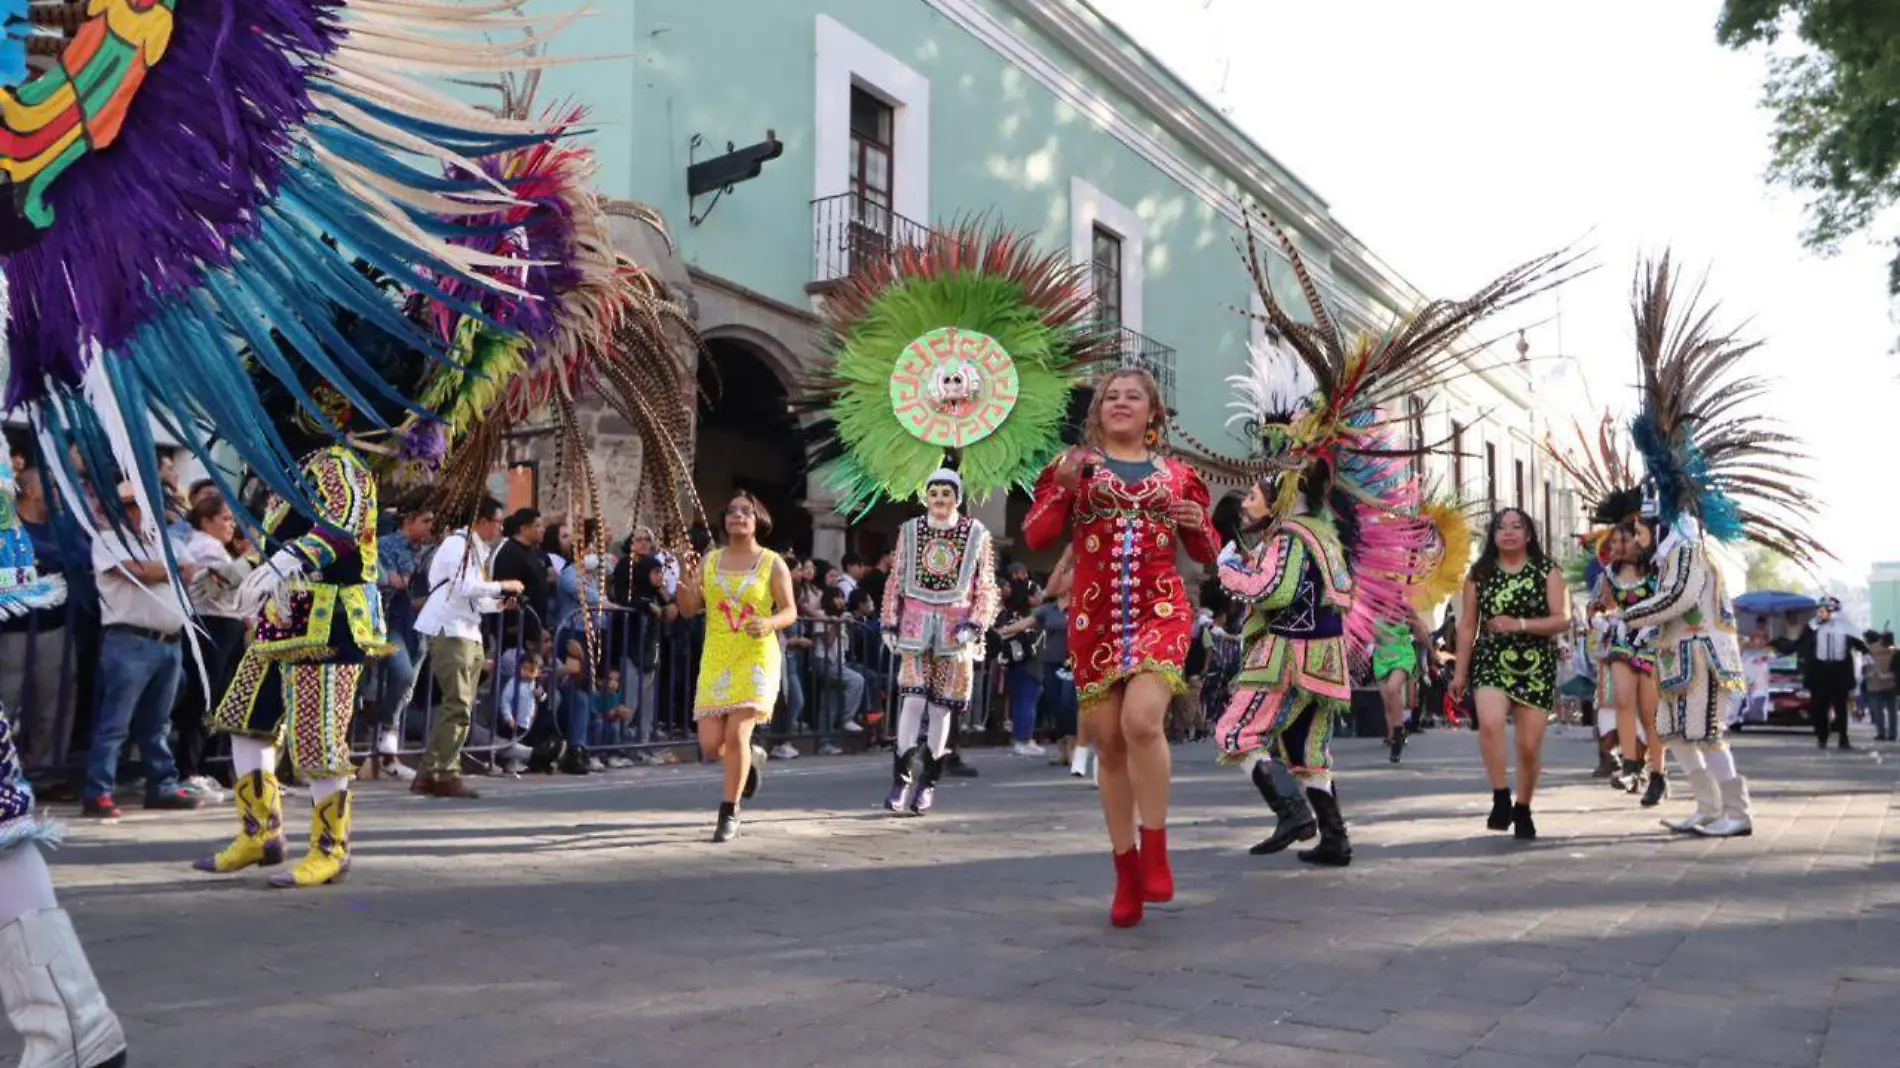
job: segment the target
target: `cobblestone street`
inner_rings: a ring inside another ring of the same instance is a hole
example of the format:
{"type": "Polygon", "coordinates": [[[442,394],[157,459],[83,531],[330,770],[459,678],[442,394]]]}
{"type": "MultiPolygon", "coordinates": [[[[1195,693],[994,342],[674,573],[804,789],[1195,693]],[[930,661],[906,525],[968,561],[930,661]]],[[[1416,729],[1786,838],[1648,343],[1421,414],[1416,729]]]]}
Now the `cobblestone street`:
{"type": "Polygon", "coordinates": [[[1888,825],[1899,762],[1874,751],[1817,753],[1807,735],[1743,736],[1737,758],[1755,786],[1756,836],[1722,842],[1670,838],[1650,812],[1588,780],[1592,746],[1575,730],[1552,737],[1534,847],[1483,831],[1486,793],[1471,736],[1437,731],[1416,742],[1398,769],[1373,741],[1341,741],[1342,792],[1358,855],[1350,870],[1306,870],[1290,857],[1249,858],[1267,816],[1249,784],[1197,746],[1176,748],[1176,899],[1129,932],[1106,925],[1111,872],[1093,790],[1040,762],[980,753],[978,780],[949,780],[930,818],[896,821],[872,810],[888,782],[885,757],[774,762],[739,842],[707,845],[716,788],[707,768],[654,768],[580,780],[492,781],[478,803],[422,800],[384,782],[361,788],[354,873],[341,888],[269,893],[258,876],[197,877],[188,862],[227,833],[227,811],[178,818],[131,810],[119,825],[79,825],[53,860],[61,891],[132,1042],[132,1064],[155,1068],[272,1066],[854,1066],[1258,1065],[1642,1068],[1647,1065],[1884,1067],[1900,1056],[1900,900],[1888,825]]]}

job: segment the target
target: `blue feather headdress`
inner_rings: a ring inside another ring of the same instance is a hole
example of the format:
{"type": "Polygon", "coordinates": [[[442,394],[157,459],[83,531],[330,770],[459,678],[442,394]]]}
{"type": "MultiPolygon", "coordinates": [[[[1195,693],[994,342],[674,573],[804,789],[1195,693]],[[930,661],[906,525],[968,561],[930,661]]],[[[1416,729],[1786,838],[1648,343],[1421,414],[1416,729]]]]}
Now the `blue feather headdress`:
{"type": "Polygon", "coordinates": [[[1796,468],[1804,459],[1797,440],[1772,419],[1740,410],[1766,394],[1769,383],[1756,376],[1734,374],[1737,364],[1761,345],[1715,329],[1713,307],[1704,307],[1699,284],[1680,308],[1675,307],[1678,278],[1666,254],[1641,266],[1633,285],[1632,304],[1638,351],[1642,408],[1630,425],[1631,439],[1645,466],[1664,524],[1693,516],[1707,533],[1723,542],[1750,541],[1810,568],[1828,552],[1806,531],[1805,520],[1815,507],[1806,476],[1796,468]]]}

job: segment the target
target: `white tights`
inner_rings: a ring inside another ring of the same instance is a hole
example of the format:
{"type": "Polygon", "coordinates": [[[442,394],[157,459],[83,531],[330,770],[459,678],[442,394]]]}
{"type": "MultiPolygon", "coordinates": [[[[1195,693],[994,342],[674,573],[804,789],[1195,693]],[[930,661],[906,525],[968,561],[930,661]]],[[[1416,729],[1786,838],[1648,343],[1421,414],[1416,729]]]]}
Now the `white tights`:
{"type": "MultiPolygon", "coordinates": [[[[279,756],[276,746],[257,738],[237,735],[231,735],[233,770],[239,778],[261,770],[274,774],[278,765],[279,756]]],[[[349,779],[345,777],[309,780],[313,805],[319,805],[335,794],[347,788],[349,779]]]]}
{"type": "Polygon", "coordinates": [[[58,908],[49,870],[37,845],[29,842],[20,844],[0,857],[0,927],[9,926],[28,912],[58,908]]]}
{"type": "Polygon", "coordinates": [[[948,752],[952,716],[948,710],[940,706],[928,706],[922,695],[904,695],[901,703],[895,741],[898,753],[907,753],[917,747],[926,709],[930,712],[929,743],[931,755],[936,759],[942,759],[948,752]]]}
{"type": "Polygon", "coordinates": [[[1730,781],[1738,777],[1738,771],[1732,753],[1724,742],[1711,746],[1693,744],[1680,746],[1674,749],[1679,761],[1692,770],[1705,770],[1717,782],[1730,781]]]}

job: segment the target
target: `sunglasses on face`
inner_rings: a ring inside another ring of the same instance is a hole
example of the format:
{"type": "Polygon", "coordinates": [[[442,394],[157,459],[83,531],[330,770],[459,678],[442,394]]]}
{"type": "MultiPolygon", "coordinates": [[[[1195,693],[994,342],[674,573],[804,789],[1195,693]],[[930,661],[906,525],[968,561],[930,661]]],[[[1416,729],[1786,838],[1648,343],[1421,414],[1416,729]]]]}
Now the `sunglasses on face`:
{"type": "Polygon", "coordinates": [[[731,506],[726,509],[725,514],[731,518],[751,518],[756,516],[755,510],[748,506],[731,506]]]}

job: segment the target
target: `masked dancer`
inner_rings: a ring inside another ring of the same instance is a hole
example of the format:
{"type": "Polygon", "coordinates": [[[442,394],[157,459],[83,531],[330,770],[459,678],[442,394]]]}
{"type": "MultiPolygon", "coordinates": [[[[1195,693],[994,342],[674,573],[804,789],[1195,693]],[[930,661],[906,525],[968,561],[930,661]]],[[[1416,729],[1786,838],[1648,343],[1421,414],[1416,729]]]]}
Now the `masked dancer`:
{"type": "Polygon", "coordinates": [[[337,445],[309,458],[302,470],[322,504],[314,524],[280,501],[271,506],[265,522],[267,533],[283,540],[266,565],[254,571],[240,590],[245,600],[256,605],[252,640],[211,719],[213,730],[230,735],[240,833],[226,849],[195,862],[199,871],[225,873],[282,862],[285,855],[281,789],[276,777],[279,745],[289,744],[294,767],[310,786],[313,807],[310,852],[294,866],[271,877],[273,887],[314,887],[346,877],[352,824],[349,730],[365,663],[389,653],[378,588],[377,487],[375,477],[352,450],[337,445]]]}
{"type": "Polygon", "coordinates": [[[1796,441],[1769,418],[1736,412],[1737,403],[1762,396],[1767,386],[1758,378],[1732,374],[1737,363],[1758,346],[1718,330],[1693,290],[1685,307],[1676,308],[1678,279],[1667,255],[1639,269],[1632,296],[1640,376],[1641,409],[1631,426],[1632,438],[1646,470],[1645,507],[1659,525],[1655,594],[1621,612],[1627,628],[1657,628],[1658,739],[1671,743],[1686,772],[1696,807],[1687,817],[1663,821],[1671,830],[1719,838],[1752,834],[1752,806],[1747,785],[1725,740],[1728,709],[1744,681],[1733,606],[1712,549],[1715,543],[1748,540],[1811,569],[1826,552],[1805,530],[1802,519],[1812,507],[1812,494],[1802,477],[1791,474],[1801,459],[1796,441]]]}
{"type": "Polygon", "coordinates": [[[975,519],[962,515],[962,481],[954,471],[943,469],[930,476],[924,491],[925,515],[906,521],[899,530],[893,580],[887,587],[882,612],[884,642],[899,658],[897,685],[901,701],[895,737],[893,783],[884,803],[887,811],[921,816],[930,810],[949,747],[953,718],[968,709],[983,635],[995,621],[998,605],[993,549],[987,529],[975,519]],[[920,769],[914,770],[926,709],[929,714],[929,738],[920,769]]]}

